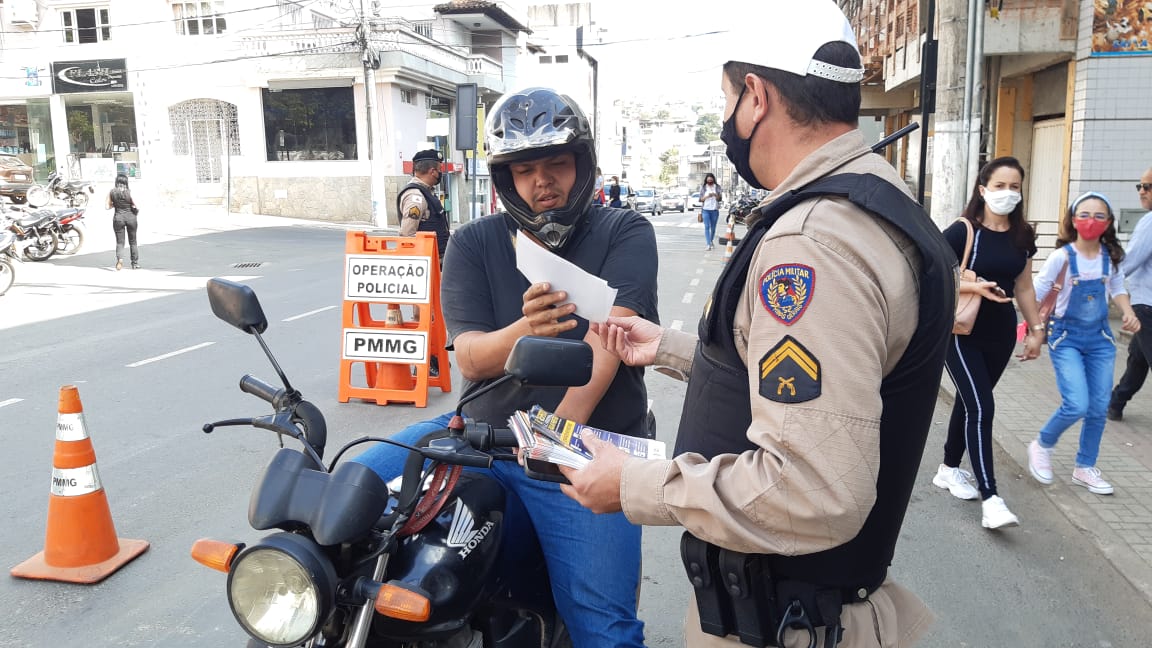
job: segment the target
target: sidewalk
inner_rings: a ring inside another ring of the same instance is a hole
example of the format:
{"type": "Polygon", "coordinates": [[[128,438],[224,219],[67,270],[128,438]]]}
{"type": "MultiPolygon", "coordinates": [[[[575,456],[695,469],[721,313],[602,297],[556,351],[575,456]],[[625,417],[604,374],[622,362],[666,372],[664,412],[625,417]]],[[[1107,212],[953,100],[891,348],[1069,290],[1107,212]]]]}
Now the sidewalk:
{"type": "MultiPolygon", "coordinates": [[[[996,409],[993,438],[1015,463],[996,467],[1002,492],[1011,507],[1013,489],[1040,488],[1072,523],[1091,537],[1101,552],[1132,585],[1152,604],[1152,433],[1152,384],[1148,385],[1127,404],[1122,422],[1107,421],[1097,464],[1104,476],[1116,489],[1112,496],[1096,495],[1070,481],[1079,436],[1079,423],[1064,433],[1052,456],[1055,482],[1048,486],[1041,485],[1028,473],[1026,447],[1061,402],[1054,373],[1046,348],[1040,358],[1027,362],[1012,359],[995,390],[996,409]]],[[[1115,377],[1122,375],[1127,355],[1126,332],[1118,339],[1115,377]]],[[[954,400],[954,386],[946,373],[939,391],[950,408],[954,400]]],[[[1028,525],[1028,511],[1014,510],[1020,517],[1022,526],[1028,525]]],[[[1113,331],[1120,332],[1120,321],[1113,319],[1113,331]]],[[[929,450],[925,461],[934,460],[929,450]]]]}

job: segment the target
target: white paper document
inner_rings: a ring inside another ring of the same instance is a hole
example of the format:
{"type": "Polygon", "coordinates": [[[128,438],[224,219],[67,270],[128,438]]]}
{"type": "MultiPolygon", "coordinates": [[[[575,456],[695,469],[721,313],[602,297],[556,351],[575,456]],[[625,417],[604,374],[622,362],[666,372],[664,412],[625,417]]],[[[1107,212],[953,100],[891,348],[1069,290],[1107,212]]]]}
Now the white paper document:
{"type": "Polygon", "coordinates": [[[531,283],[548,282],[552,290],[567,292],[569,302],[577,306],[575,314],[592,322],[604,322],[608,317],[618,291],[608,285],[606,281],[587,272],[557,255],[552,253],[526,237],[522,230],[518,230],[516,241],[517,268],[531,283]]]}

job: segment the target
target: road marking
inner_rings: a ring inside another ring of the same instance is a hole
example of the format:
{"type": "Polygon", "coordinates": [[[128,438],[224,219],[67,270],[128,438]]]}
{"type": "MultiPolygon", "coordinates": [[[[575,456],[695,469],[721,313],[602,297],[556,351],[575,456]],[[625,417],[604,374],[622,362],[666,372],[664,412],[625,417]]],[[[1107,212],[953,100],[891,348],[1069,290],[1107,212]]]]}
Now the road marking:
{"type": "Polygon", "coordinates": [[[690,286],[698,286],[700,282],[700,278],[695,278],[690,281],[690,286]]]}
{"type": "Polygon", "coordinates": [[[215,342],[206,342],[194,346],[188,347],[164,354],[129,364],[125,367],[133,368],[169,358],[212,345],[215,342]]]}
{"type": "Polygon", "coordinates": [[[23,401],[25,399],[17,398],[11,398],[0,402],[0,407],[4,407],[6,406],[15,404],[23,401]]]}
{"type": "Polygon", "coordinates": [[[670,326],[671,329],[676,330],[682,330],[683,322],[682,320],[673,320],[670,326]]]}
{"type": "Polygon", "coordinates": [[[696,274],[703,274],[704,270],[703,268],[697,268],[696,270],[696,274]]]}
{"type": "Polygon", "coordinates": [[[335,305],[329,305],[331,306],[324,307],[286,318],[281,321],[283,322],[289,322],[333,309],[338,307],[335,305]]]}
{"type": "Polygon", "coordinates": [[[684,296],[681,302],[687,304],[691,303],[694,297],[694,293],[688,292],[684,296]]]}

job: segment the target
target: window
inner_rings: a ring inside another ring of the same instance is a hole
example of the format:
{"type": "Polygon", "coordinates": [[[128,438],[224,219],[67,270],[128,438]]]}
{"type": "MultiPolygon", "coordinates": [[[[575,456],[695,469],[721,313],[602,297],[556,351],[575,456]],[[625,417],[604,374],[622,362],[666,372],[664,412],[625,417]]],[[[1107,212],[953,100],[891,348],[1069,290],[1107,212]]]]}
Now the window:
{"type": "Polygon", "coordinates": [[[178,34],[187,35],[208,35],[224,33],[226,29],[226,19],[222,17],[223,9],[223,2],[217,1],[213,2],[174,2],[172,6],[178,34]]]}
{"type": "Polygon", "coordinates": [[[61,19],[65,43],[93,43],[110,40],[109,10],[105,8],[84,8],[61,11],[61,19]]]}
{"type": "Polygon", "coordinates": [[[352,87],[337,87],[333,88],[288,89],[262,89],[267,157],[269,161],[341,160],[357,160],[355,115],[352,87]]]}
{"type": "Polygon", "coordinates": [[[555,62],[559,64],[562,63],[567,63],[569,58],[568,55],[557,55],[555,58],[555,62]]]}
{"type": "Polygon", "coordinates": [[[402,102],[407,104],[416,105],[416,94],[414,90],[401,89],[400,93],[402,102]]]}
{"type": "Polygon", "coordinates": [[[548,64],[552,63],[552,56],[548,56],[544,55],[539,57],[539,63],[544,64],[548,64]]]}

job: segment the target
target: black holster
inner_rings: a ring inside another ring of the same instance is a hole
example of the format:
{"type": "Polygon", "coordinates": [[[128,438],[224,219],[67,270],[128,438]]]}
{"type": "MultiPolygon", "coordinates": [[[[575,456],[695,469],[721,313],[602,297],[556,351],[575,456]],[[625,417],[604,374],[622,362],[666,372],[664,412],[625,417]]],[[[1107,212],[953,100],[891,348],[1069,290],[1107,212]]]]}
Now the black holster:
{"type": "Polygon", "coordinates": [[[859,597],[859,592],[871,593],[878,585],[855,588],[856,594],[846,594],[839,588],[823,587],[801,581],[777,579],[769,571],[766,558],[759,554],[746,554],[724,549],[699,539],[685,531],[681,541],[681,555],[690,581],[693,585],[702,631],[715,636],[737,635],[743,644],[761,648],[782,646],[787,629],[808,630],[810,648],[816,647],[816,628],[825,627],[825,648],[834,648],[842,638],[841,612],[844,602],[859,602],[867,599],[867,595],[859,597]]]}

